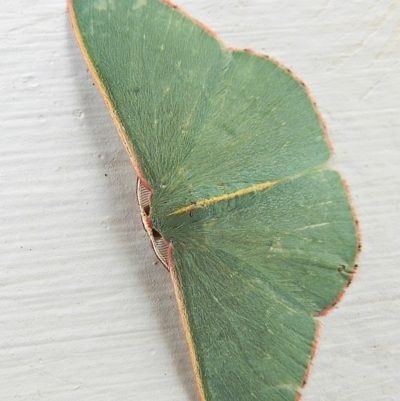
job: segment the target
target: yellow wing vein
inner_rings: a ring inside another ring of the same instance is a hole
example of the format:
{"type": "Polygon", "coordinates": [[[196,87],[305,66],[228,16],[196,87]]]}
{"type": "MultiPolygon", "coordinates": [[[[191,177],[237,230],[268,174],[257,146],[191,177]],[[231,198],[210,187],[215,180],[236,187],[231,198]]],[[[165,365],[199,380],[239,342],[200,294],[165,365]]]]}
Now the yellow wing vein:
{"type": "Polygon", "coordinates": [[[187,206],[181,208],[169,214],[172,215],[176,215],[181,214],[192,211],[192,210],[200,208],[205,208],[213,204],[223,201],[227,201],[237,197],[264,190],[273,186],[279,182],[277,181],[269,181],[239,190],[235,192],[226,194],[195,202],[187,206]]]}

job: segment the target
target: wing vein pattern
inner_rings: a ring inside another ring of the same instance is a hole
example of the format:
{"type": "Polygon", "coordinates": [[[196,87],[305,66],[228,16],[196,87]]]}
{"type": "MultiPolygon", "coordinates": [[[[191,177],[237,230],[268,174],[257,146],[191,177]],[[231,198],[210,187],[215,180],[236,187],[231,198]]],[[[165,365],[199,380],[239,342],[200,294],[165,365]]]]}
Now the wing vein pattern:
{"type": "Polygon", "coordinates": [[[150,219],[153,226],[171,245],[169,261],[177,294],[187,325],[186,329],[203,401],[295,401],[304,379],[312,352],[317,325],[315,317],[334,304],[348,283],[353,272],[358,243],[353,213],[340,174],[326,167],[330,152],[323,123],[303,84],[289,71],[271,59],[246,51],[229,49],[200,25],[166,2],[155,0],[116,1],[112,0],[70,0],[73,23],[87,59],[125,142],[132,148],[138,173],[151,191],[150,219]]]}

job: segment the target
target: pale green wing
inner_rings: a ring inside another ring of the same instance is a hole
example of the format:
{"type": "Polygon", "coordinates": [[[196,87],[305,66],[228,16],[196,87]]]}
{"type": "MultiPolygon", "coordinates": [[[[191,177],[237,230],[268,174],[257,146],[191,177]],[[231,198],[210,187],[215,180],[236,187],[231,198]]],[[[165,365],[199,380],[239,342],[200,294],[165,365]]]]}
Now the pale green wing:
{"type": "Polygon", "coordinates": [[[218,42],[198,25],[171,7],[156,0],[137,1],[75,0],[72,4],[73,21],[85,55],[98,81],[125,140],[133,152],[138,172],[153,189],[157,189],[177,174],[183,161],[194,147],[196,135],[201,129],[210,109],[211,100],[214,96],[225,69],[231,57],[229,52],[218,42]]]}
{"type": "Polygon", "coordinates": [[[269,59],[240,51],[231,52],[197,24],[169,6],[157,0],[137,1],[90,0],[73,2],[75,21],[83,48],[90,64],[99,80],[113,113],[128,144],[132,149],[140,175],[154,191],[153,206],[163,214],[189,202],[239,189],[258,183],[292,175],[325,162],[329,156],[323,128],[312,103],[302,85],[287,71],[269,59]]]}
{"type": "Polygon", "coordinates": [[[206,401],[246,400],[287,401],[295,399],[310,359],[316,324],[313,316],[333,304],[348,282],[353,268],[357,242],[354,219],[338,173],[322,169],[330,154],[323,125],[305,88],[290,72],[267,58],[241,51],[230,51],[200,26],[170,6],[156,0],[70,0],[73,22],[86,59],[103,93],[143,184],[151,191],[151,208],[143,213],[149,227],[157,229],[170,243],[169,261],[197,372],[201,393],[206,401]]]}
{"type": "Polygon", "coordinates": [[[312,316],[320,313],[333,304],[347,285],[353,272],[357,246],[356,229],[340,177],[335,171],[324,171],[305,175],[292,180],[283,181],[269,189],[213,204],[207,208],[193,209],[190,217],[187,213],[165,222],[179,228],[179,233],[173,242],[171,265],[182,307],[186,312],[189,339],[206,401],[236,400],[295,401],[303,381],[310,361],[317,323],[312,316]]]}
{"type": "Polygon", "coordinates": [[[303,85],[286,70],[267,58],[247,52],[235,51],[225,71],[217,92],[212,101],[209,115],[201,130],[196,136],[196,141],[193,149],[180,166],[178,171],[165,186],[156,193],[153,199],[154,210],[162,215],[170,213],[184,205],[247,188],[258,184],[293,176],[319,167],[329,159],[329,150],[323,125],[303,85]]]}

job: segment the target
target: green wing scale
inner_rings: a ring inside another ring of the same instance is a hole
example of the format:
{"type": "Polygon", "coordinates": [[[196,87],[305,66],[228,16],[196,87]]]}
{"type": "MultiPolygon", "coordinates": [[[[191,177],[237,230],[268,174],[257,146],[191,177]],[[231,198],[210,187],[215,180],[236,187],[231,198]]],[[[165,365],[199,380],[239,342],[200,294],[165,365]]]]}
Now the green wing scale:
{"type": "Polygon", "coordinates": [[[170,271],[180,309],[195,370],[200,397],[204,401],[248,400],[291,401],[298,399],[312,355],[318,322],[315,317],[327,310],[337,301],[352,277],[358,245],[355,219],[340,175],[326,166],[330,153],[324,125],[304,85],[288,70],[269,58],[249,51],[229,49],[208,30],[171,4],[155,0],[116,1],[112,0],[70,0],[70,11],[79,42],[89,66],[103,94],[139,176],[143,220],[156,247],[162,242],[166,251],[161,257],[170,271]]]}

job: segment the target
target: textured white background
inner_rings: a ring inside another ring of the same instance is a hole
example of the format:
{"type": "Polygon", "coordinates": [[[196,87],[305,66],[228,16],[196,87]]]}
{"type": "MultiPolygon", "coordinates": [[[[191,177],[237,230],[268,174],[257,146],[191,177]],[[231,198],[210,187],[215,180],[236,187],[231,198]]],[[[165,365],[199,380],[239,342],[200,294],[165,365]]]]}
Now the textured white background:
{"type": "MultiPolygon", "coordinates": [[[[135,197],[135,176],[103,102],[87,71],[71,30],[65,1],[43,0],[4,0],[0,6],[0,374],[0,400],[168,400],[195,401],[197,396],[169,277],[154,255],[141,225],[135,197]]],[[[347,179],[361,223],[364,246],[358,273],[344,300],[323,321],[324,327],[309,384],[304,391],[304,401],[400,400],[400,394],[400,215],[400,2],[396,0],[310,0],[303,2],[292,0],[179,0],[179,5],[217,31],[226,42],[236,47],[250,47],[275,57],[291,68],[308,84],[327,121],[336,152],[333,162],[347,179]]]]}

